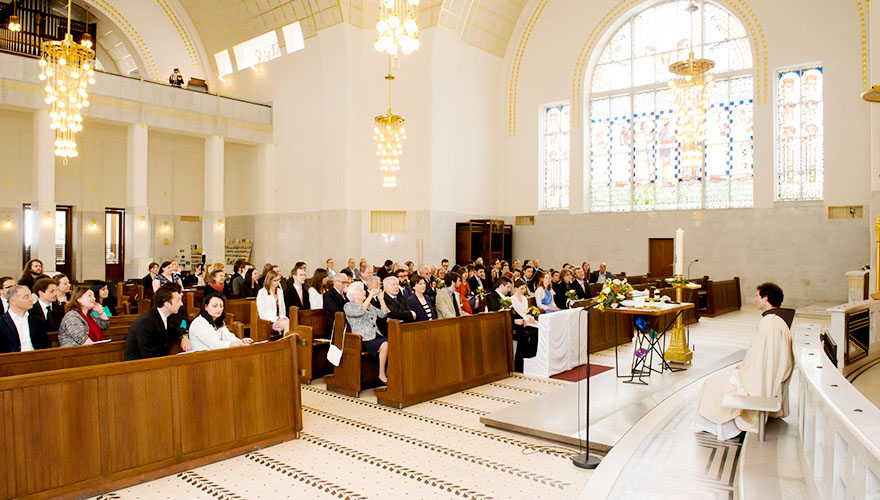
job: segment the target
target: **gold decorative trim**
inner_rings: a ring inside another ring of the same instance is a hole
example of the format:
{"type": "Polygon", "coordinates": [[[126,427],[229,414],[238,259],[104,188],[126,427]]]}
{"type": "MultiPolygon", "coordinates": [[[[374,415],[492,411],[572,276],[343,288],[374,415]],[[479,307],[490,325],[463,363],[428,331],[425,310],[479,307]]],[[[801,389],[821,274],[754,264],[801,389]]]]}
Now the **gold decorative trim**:
{"type": "Polygon", "coordinates": [[[865,5],[863,6],[861,0],[857,0],[857,5],[859,13],[861,44],[862,79],[863,90],[867,90],[869,88],[868,61],[868,41],[867,20],[870,15],[870,0],[865,0],[865,5]]]}
{"type": "Polygon", "coordinates": [[[114,7],[106,0],[94,0],[95,3],[114,19],[119,27],[125,30],[143,58],[151,77],[155,80],[160,81],[160,76],[156,64],[144,40],[130,22],[114,7]]]}
{"type": "Polygon", "coordinates": [[[164,0],[156,0],[160,7],[165,13],[174,26],[186,48],[190,59],[193,65],[193,69],[198,73],[204,73],[197,51],[187,32],[187,31],[183,24],[178,18],[174,12],[173,8],[164,0]]]}
{"type": "Polygon", "coordinates": [[[513,61],[509,83],[508,114],[508,137],[516,137],[516,124],[517,102],[518,82],[520,67],[525,50],[533,30],[543,11],[549,0],[539,0],[527,23],[519,42],[513,61]]]}
{"type": "MultiPolygon", "coordinates": [[[[583,109],[585,73],[590,57],[593,53],[599,40],[609,27],[626,11],[643,0],[621,0],[596,24],[585,42],[578,56],[572,78],[572,96],[571,129],[580,128],[583,121],[583,109]]],[[[721,0],[736,13],[748,31],[751,45],[754,50],[753,67],[756,71],[755,98],[755,104],[767,104],[769,97],[769,59],[766,39],[762,26],[751,8],[742,0],[721,0]]]]}

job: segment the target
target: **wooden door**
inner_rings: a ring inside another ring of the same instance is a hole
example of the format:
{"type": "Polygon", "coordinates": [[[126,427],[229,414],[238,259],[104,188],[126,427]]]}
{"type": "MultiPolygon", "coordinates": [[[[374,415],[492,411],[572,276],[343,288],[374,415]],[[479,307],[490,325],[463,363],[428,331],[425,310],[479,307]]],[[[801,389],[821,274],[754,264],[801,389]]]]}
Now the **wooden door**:
{"type": "Polygon", "coordinates": [[[657,278],[672,277],[673,273],[674,251],[674,238],[649,238],[649,272],[652,278],[657,277],[657,278]]]}
{"type": "Polygon", "coordinates": [[[124,209],[107,208],[105,211],[105,281],[124,280],[124,209]]]}
{"type": "Polygon", "coordinates": [[[72,268],[73,256],[72,233],[72,206],[56,206],[55,256],[55,270],[64,274],[72,280],[74,279],[72,268]]]}

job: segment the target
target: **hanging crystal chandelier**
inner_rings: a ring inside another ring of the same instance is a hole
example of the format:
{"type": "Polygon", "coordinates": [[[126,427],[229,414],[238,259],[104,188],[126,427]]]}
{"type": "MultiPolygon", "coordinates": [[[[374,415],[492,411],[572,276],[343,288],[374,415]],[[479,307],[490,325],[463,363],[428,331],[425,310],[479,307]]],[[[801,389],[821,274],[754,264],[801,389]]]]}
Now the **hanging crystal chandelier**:
{"type": "Polygon", "coordinates": [[[374,47],[379,52],[385,52],[391,56],[397,56],[399,51],[407,56],[419,48],[417,16],[419,0],[379,0],[379,16],[376,26],[378,34],[374,47]]]}
{"type": "Polygon", "coordinates": [[[84,34],[80,43],[75,42],[70,32],[71,16],[70,12],[71,4],[69,0],[67,32],[63,41],[46,41],[41,44],[43,54],[39,64],[42,68],[39,79],[46,82],[46,97],[45,102],[51,106],[49,113],[51,120],[50,127],[56,131],[55,155],[63,158],[65,165],[68,158],[77,156],[75,134],[82,130],[82,121],[81,110],[89,105],[88,96],[86,89],[87,84],[94,84],[93,60],[95,55],[90,35],[84,34]]]}
{"type": "Polygon", "coordinates": [[[693,49],[693,15],[699,8],[692,2],[687,9],[690,13],[691,21],[691,39],[689,56],[687,60],[675,62],[669,66],[669,71],[675,75],[669,82],[674,94],[674,109],[676,120],[676,136],[681,146],[681,162],[696,169],[701,169],[706,127],[706,116],[709,106],[709,96],[713,80],[713,76],[707,73],[715,66],[714,61],[707,59],[695,59],[693,49]]]}
{"type": "Polygon", "coordinates": [[[391,83],[395,78],[390,72],[385,78],[389,86],[389,106],[386,114],[374,117],[375,126],[373,138],[376,142],[377,148],[376,153],[380,160],[380,169],[383,173],[383,188],[393,188],[397,186],[396,173],[400,168],[399,158],[403,153],[402,141],[406,139],[404,124],[405,120],[402,116],[393,114],[391,108],[391,83]]]}

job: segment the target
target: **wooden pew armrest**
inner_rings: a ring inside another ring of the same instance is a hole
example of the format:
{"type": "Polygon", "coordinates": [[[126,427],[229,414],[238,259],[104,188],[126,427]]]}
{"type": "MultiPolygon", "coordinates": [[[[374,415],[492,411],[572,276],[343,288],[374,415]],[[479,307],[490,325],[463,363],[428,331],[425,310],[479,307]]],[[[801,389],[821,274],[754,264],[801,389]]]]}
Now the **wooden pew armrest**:
{"type": "Polygon", "coordinates": [[[239,321],[233,321],[229,323],[228,322],[230,331],[238,338],[244,338],[244,324],[239,321]]]}

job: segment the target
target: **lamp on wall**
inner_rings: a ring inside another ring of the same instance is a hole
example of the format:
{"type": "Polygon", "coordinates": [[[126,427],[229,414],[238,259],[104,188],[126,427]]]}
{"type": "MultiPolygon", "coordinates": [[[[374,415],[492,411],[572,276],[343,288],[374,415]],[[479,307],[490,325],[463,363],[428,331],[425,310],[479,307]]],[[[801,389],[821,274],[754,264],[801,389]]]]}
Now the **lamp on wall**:
{"type": "Polygon", "coordinates": [[[693,49],[693,14],[700,9],[692,1],[686,9],[690,14],[691,35],[689,56],[687,60],[675,62],[669,66],[669,71],[675,75],[669,84],[673,91],[676,122],[676,136],[681,145],[681,163],[696,170],[702,168],[703,145],[705,137],[706,114],[709,106],[709,95],[713,78],[708,72],[715,66],[715,62],[708,59],[695,59],[693,49]]]}
{"type": "Polygon", "coordinates": [[[389,103],[387,113],[373,117],[375,122],[373,139],[376,141],[377,149],[376,153],[380,160],[380,169],[383,173],[383,187],[392,188],[397,186],[396,176],[395,172],[399,171],[400,167],[399,159],[403,152],[402,141],[406,139],[406,134],[404,126],[405,118],[392,113],[391,104],[391,84],[395,77],[391,73],[391,59],[389,56],[389,72],[385,77],[389,90],[389,103]]]}
{"type": "Polygon", "coordinates": [[[161,231],[165,233],[169,232],[170,228],[168,222],[164,222],[161,227],[161,231]]]}
{"type": "Polygon", "coordinates": [[[144,228],[146,225],[146,220],[145,216],[140,216],[140,221],[139,219],[138,225],[140,228],[144,228]]]}
{"type": "Polygon", "coordinates": [[[216,224],[216,229],[218,230],[222,230],[224,227],[224,220],[221,218],[220,220],[219,218],[216,224]]]}
{"type": "Polygon", "coordinates": [[[4,227],[8,229],[12,227],[12,225],[11,216],[7,215],[5,219],[4,227]]]}
{"type": "Polygon", "coordinates": [[[19,16],[17,16],[17,0],[13,0],[13,12],[9,18],[9,22],[7,28],[10,32],[21,32],[21,26],[19,16]]]}
{"type": "Polygon", "coordinates": [[[45,88],[46,94],[45,102],[51,106],[49,113],[51,120],[50,127],[56,132],[55,155],[61,157],[65,166],[69,158],[78,156],[74,134],[82,130],[82,121],[81,110],[89,105],[88,94],[86,90],[87,84],[94,84],[94,73],[92,61],[96,54],[91,48],[91,37],[84,35],[80,44],[74,41],[70,32],[71,22],[71,0],[68,1],[67,33],[62,41],[49,40],[42,43],[42,56],[39,62],[41,69],[39,79],[46,82],[45,88]]]}
{"type": "Polygon", "coordinates": [[[94,218],[93,218],[90,225],[90,229],[94,231],[98,228],[96,219],[94,218]]]}

